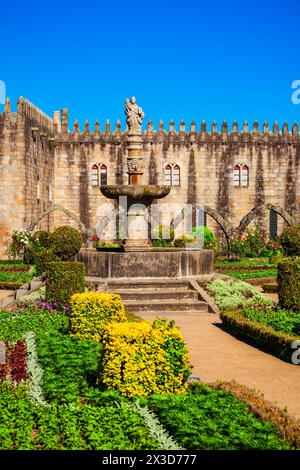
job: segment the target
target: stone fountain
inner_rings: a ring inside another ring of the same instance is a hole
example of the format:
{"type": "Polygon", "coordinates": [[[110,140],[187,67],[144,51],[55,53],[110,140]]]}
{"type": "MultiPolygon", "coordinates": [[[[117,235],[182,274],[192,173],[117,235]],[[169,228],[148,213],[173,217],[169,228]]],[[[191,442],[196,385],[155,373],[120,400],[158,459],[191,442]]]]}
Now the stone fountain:
{"type": "Polygon", "coordinates": [[[160,199],[165,197],[171,190],[171,186],[161,185],[143,185],[143,178],[144,168],[143,155],[142,122],[144,115],[143,109],[136,104],[135,96],[125,101],[126,107],[125,112],[128,132],[127,135],[127,143],[128,153],[127,162],[128,184],[119,186],[115,185],[110,185],[105,187],[101,187],[101,191],[107,198],[114,199],[118,199],[123,196],[126,197],[127,227],[127,236],[124,246],[125,251],[144,251],[150,249],[151,246],[147,219],[151,218],[148,210],[154,199],[160,199]]]}
{"type": "Polygon", "coordinates": [[[143,152],[142,123],[144,115],[143,111],[136,103],[135,97],[133,97],[126,100],[127,144],[128,152],[127,161],[128,185],[110,185],[101,187],[102,194],[110,199],[118,199],[120,207],[120,198],[126,200],[126,209],[122,208],[120,212],[126,220],[125,226],[127,230],[124,246],[124,252],[95,252],[88,251],[79,253],[78,260],[85,263],[87,275],[103,279],[138,278],[176,278],[194,278],[213,273],[213,250],[203,250],[191,251],[179,248],[152,248],[149,233],[150,207],[153,200],[161,199],[169,194],[171,187],[164,185],[151,185],[143,184],[144,163],[143,152]]]}

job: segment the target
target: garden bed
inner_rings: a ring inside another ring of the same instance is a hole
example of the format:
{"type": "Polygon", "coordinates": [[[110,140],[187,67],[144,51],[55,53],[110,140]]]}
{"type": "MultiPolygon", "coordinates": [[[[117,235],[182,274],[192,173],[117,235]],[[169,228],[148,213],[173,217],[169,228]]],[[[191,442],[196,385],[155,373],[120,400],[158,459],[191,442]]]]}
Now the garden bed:
{"type": "Polygon", "coordinates": [[[28,377],[24,377],[17,387],[6,382],[0,383],[0,406],[3,411],[0,432],[0,450],[16,449],[31,450],[37,449],[60,450],[137,450],[224,449],[289,449],[297,444],[283,439],[273,424],[257,417],[244,403],[227,392],[215,390],[201,384],[189,390],[187,394],[155,395],[129,400],[116,391],[103,391],[98,384],[99,364],[103,349],[102,343],[88,339],[76,338],[69,335],[69,318],[45,302],[26,308],[18,307],[12,312],[0,312],[0,335],[8,344],[22,344],[22,358],[26,341],[28,377]]]}

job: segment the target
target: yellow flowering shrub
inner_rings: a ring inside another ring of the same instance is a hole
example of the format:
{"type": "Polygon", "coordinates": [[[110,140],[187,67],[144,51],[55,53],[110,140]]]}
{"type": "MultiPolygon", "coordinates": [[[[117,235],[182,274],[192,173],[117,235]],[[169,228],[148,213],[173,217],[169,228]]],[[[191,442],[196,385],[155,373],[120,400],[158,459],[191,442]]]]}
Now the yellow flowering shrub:
{"type": "Polygon", "coordinates": [[[111,321],[116,322],[126,321],[125,310],[119,295],[113,294],[94,292],[89,292],[85,293],[78,293],[73,295],[70,300],[70,312],[71,336],[87,339],[92,339],[98,342],[101,340],[104,326],[111,321]]]}
{"type": "Polygon", "coordinates": [[[122,394],[128,397],[145,396],[154,393],[185,393],[187,388],[187,380],[190,374],[190,369],[187,351],[183,338],[175,324],[164,319],[157,318],[153,323],[146,321],[136,323],[122,322],[124,323],[114,322],[110,323],[105,326],[102,340],[103,344],[102,369],[101,383],[108,389],[117,389],[122,394]]]}

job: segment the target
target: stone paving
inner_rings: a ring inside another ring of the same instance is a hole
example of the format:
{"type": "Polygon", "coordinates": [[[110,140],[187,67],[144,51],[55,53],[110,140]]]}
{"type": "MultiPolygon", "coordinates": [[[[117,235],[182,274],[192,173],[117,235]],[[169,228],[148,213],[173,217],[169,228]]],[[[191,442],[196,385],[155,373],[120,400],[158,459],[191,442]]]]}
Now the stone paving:
{"type": "MultiPolygon", "coordinates": [[[[251,388],[258,390],[263,393],[266,399],[275,403],[282,408],[286,407],[291,414],[300,419],[300,366],[289,364],[238,339],[226,332],[221,327],[222,323],[218,315],[209,313],[200,313],[196,316],[176,312],[174,319],[180,328],[188,347],[193,367],[193,374],[199,377],[204,383],[210,383],[219,380],[234,380],[251,388]]],[[[150,320],[154,319],[154,315],[146,312],[138,314],[143,318],[150,320]]],[[[173,317],[168,314],[169,319],[173,317]]]]}

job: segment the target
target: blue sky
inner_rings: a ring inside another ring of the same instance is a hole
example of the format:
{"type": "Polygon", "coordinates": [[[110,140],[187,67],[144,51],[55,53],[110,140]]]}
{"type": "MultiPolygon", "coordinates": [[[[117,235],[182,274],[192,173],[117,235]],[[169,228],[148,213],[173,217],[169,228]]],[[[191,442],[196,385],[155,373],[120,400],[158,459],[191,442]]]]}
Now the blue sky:
{"type": "Polygon", "coordinates": [[[300,1],[210,1],[184,0],[118,1],[86,0],[82,2],[53,0],[47,3],[36,2],[6,2],[0,6],[2,21],[0,32],[1,55],[0,80],[4,80],[14,108],[19,95],[25,96],[49,114],[64,107],[69,108],[71,127],[75,118],[79,120],[81,129],[87,117],[92,127],[97,117],[103,130],[107,117],[114,124],[119,117],[124,126],[124,99],[134,94],[146,113],[145,120],[152,119],[156,128],[160,118],[166,125],[174,118],[177,127],[182,118],[188,125],[194,118],[199,126],[203,118],[210,126],[213,119],[220,125],[225,118],[230,126],[235,118],[240,126],[245,118],[251,125],[256,118],[260,125],[267,119],[271,125],[276,118],[281,126],[285,119],[291,125],[295,120],[300,122],[300,106],[291,103],[291,85],[294,80],[300,80],[300,35],[299,31],[300,1]]]}

